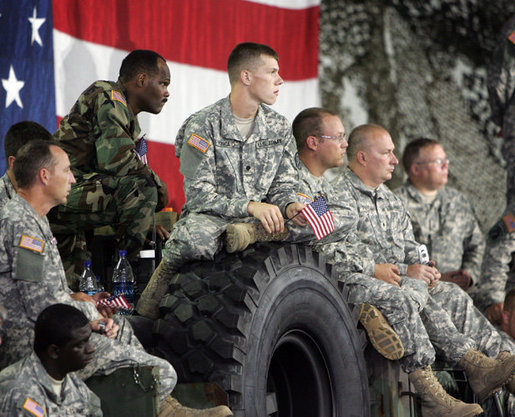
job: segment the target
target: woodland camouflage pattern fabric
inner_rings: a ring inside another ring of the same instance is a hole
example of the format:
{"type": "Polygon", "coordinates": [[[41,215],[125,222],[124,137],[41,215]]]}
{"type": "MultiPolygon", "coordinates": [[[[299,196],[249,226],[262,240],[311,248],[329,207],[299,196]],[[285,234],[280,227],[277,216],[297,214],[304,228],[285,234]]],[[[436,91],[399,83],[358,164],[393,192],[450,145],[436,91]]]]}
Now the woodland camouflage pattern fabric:
{"type": "Polygon", "coordinates": [[[427,203],[415,187],[408,180],[404,185],[394,191],[404,202],[409,213],[416,241],[427,246],[430,258],[436,262],[436,266],[441,273],[456,271],[462,269],[469,273],[474,283],[478,283],[485,245],[485,241],[471,205],[463,194],[451,187],[446,186],[439,190],[434,201],[427,203]]]}
{"type": "Polygon", "coordinates": [[[73,373],[68,373],[64,379],[60,397],[56,394],[46,371],[36,354],[32,353],[27,357],[5,369],[0,374],[0,390],[3,394],[0,398],[0,414],[4,417],[16,417],[36,414],[26,411],[30,406],[35,404],[43,409],[45,417],[62,417],[69,416],[102,417],[102,413],[100,405],[100,399],[73,373]]]}

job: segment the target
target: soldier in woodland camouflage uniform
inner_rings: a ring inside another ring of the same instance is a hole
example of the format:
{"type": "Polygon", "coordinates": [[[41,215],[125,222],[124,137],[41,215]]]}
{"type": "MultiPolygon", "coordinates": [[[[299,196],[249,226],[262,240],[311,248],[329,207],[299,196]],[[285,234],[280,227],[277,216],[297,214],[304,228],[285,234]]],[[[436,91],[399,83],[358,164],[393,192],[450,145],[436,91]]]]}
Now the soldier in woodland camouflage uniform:
{"type": "Polygon", "coordinates": [[[441,281],[455,282],[466,291],[472,283],[478,283],[485,244],[483,236],[471,205],[465,196],[453,188],[446,185],[448,176],[448,162],[444,149],[436,140],[421,138],[409,143],[404,150],[403,163],[409,178],[402,187],[394,191],[406,205],[410,216],[416,241],[427,246],[430,256],[435,262],[438,269],[442,274],[441,281]]]}
{"type": "Polygon", "coordinates": [[[477,297],[480,308],[486,309],[486,314],[490,321],[496,324],[501,324],[502,319],[503,303],[506,293],[515,287],[515,200],[506,210],[502,217],[494,226],[489,233],[482,269],[481,277],[479,285],[477,297]]]}
{"type": "Polygon", "coordinates": [[[45,140],[51,140],[52,136],[44,127],[35,122],[28,121],[24,121],[12,125],[7,132],[4,139],[4,150],[6,161],[7,171],[0,179],[0,208],[4,206],[16,193],[16,182],[14,177],[13,168],[16,152],[24,145],[30,141],[38,139],[45,140]]]}
{"type": "MultiPolygon", "coordinates": [[[[279,75],[278,58],[277,53],[267,46],[250,43],[236,45],[228,60],[228,69],[231,86],[231,92],[229,96],[190,116],[179,130],[176,141],[176,154],[180,159],[180,169],[184,177],[185,202],[181,219],[175,224],[163,254],[163,259],[140,298],[137,309],[141,315],[153,318],[158,317],[158,305],[167,288],[167,283],[176,269],[188,261],[202,259],[211,259],[222,247],[221,236],[230,222],[259,221],[268,234],[281,233],[285,230],[283,217],[291,218],[305,206],[296,202],[295,185],[295,169],[293,165],[294,147],[293,139],[288,121],[267,106],[275,102],[283,80],[279,75]]],[[[299,215],[293,221],[304,225],[299,215]]]]}
{"type": "Polygon", "coordinates": [[[73,269],[79,275],[82,271],[82,264],[86,254],[84,230],[105,225],[114,225],[119,249],[126,249],[130,259],[136,257],[143,245],[152,221],[153,213],[162,209],[168,202],[167,189],[150,167],[140,160],[136,148],[140,131],[137,114],[143,111],[156,114],[161,111],[169,95],[167,88],[170,82],[170,73],[165,60],[153,51],[137,50],[130,53],[122,62],[118,82],[96,81],[82,93],[68,115],[64,117],[54,136],[69,155],[76,181],[66,203],[55,209],[49,216],[53,231],[59,241],[59,248],[67,273],[71,278],[73,269]]]}
{"type": "Polygon", "coordinates": [[[504,26],[501,31],[491,64],[488,70],[487,79],[487,84],[492,115],[492,119],[497,125],[501,127],[504,140],[503,149],[503,155],[507,164],[507,200],[508,204],[515,200],[515,16],[512,16],[504,26]]]}
{"type": "MultiPolygon", "coordinates": [[[[0,277],[3,283],[0,289],[0,303],[7,309],[7,317],[4,323],[5,339],[0,349],[0,368],[11,364],[30,352],[34,331],[34,323],[39,313],[50,304],[61,303],[71,305],[83,312],[91,323],[92,329],[99,330],[99,321],[106,322],[106,335],[95,333],[90,338],[96,349],[96,356],[86,367],[78,372],[79,377],[84,380],[93,375],[106,375],[120,368],[138,364],[157,367],[159,371],[158,395],[162,407],[170,408],[170,401],[174,401],[174,413],[182,406],[168,396],[176,383],[176,373],[168,362],[145,352],[126,321],[120,321],[120,327],[110,319],[104,319],[97,310],[95,299],[82,293],[72,293],[68,287],[56,243],[45,215],[52,206],[64,203],[74,179],[66,153],[58,146],[42,141],[33,141],[19,150],[13,167],[18,186],[18,193],[0,211],[0,277]]],[[[231,413],[211,414],[208,409],[205,414],[194,414],[200,416],[227,416],[231,413]]],[[[171,414],[185,417],[191,414],[171,414]]]]}
{"type": "Polygon", "coordinates": [[[481,408],[469,409],[470,405],[458,406],[454,399],[435,388],[435,380],[428,365],[434,361],[434,352],[429,341],[443,354],[446,360],[459,366],[467,373],[470,385],[481,401],[493,393],[493,385],[502,386],[509,380],[515,367],[505,372],[505,360],[513,361],[515,356],[508,354],[497,359],[492,359],[474,349],[478,348],[494,357],[504,348],[501,336],[490,326],[489,330],[484,328],[488,323],[474,307],[469,297],[453,283],[439,282],[440,274],[433,266],[420,264],[418,249],[419,245],[414,238],[408,214],[402,202],[383,183],[391,177],[397,161],[393,153],[394,145],[388,132],[378,125],[362,125],[353,130],[349,139],[349,167],[335,186],[351,197],[355,205],[354,209],[359,215],[357,230],[360,240],[369,247],[375,258],[367,262],[395,264],[399,276],[390,281],[391,287],[376,288],[369,286],[367,280],[359,281],[353,273],[343,279],[358,287],[353,292],[355,298],[373,303],[377,299],[387,298],[404,276],[417,279],[431,287],[427,303],[419,311],[425,329],[416,328],[413,336],[420,345],[415,354],[404,359],[403,364],[423,401],[423,408],[435,410],[433,415],[475,415],[481,408]],[[452,305],[450,314],[441,307],[455,298],[452,305]],[[488,388],[480,386],[490,378],[496,379],[488,388]],[[491,376],[483,375],[478,382],[478,368],[491,376]],[[499,372],[504,372],[504,377],[500,378],[499,372]]]}
{"type": "Polygon", "coordinates": [[[41,313],[36,321],[34,351],[22,360],[3,370],[0,374],[0,414],[4,417],[16,417],[30,415],[50,417],[69,416],[101,417],[100,399],[72,372],[84,367],[93,357],[95,350],[89,340],[91,333],[89,322],[85,315],[73,307],[62,304],[56,304],[47,308],[41,313]]]}

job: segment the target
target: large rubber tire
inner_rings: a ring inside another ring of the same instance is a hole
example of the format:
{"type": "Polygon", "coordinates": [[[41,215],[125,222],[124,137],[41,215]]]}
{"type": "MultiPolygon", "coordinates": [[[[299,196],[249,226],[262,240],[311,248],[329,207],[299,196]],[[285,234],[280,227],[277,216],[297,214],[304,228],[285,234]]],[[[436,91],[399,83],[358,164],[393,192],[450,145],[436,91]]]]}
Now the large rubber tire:
{"type": "Polygon", "coordinates": [[[230,255],[222,254],[213,262],[200,262],[189,265],[173,279],[169,293],[162,304],[162,319],[156,321],[154,330],[157,337],[156,353],[170,361],[178,373],[180,382],[217,382],[229,394],[230,404],[235,416],[246,417],[348,417],[369,416],[369,399],[367,375],[363,352],[366,340],[364,333],[357,330],[357,312],[350,310],[345,300],[345,289],[339,289],[337,279],[331,276],[331,270],[322,257],[305,247],[292,245],[283,247],[267,245],[255,247],[239,254],[230,255]]]}

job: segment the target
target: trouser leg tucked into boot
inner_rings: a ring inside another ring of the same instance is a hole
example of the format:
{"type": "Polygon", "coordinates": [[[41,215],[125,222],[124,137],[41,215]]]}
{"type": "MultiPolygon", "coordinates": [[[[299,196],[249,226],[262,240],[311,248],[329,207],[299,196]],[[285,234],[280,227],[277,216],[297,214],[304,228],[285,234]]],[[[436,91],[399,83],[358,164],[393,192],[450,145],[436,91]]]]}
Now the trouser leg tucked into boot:
{"type": "Polygon", "coordinates": [[[205,409],[194,409],[183,406],[175,399],[168,395],[158,412],[158,417],[229,417],[234,415],[227,406],[221,406],[205,409]]]}
{"type": "Polygon", "coordinates": [[[361,305],[359,320],[365,328],[372,344],[377,351],[386,358],[392,360],[400,359],[404,354],[404,348],[402,343],[398,336],[381,312],[376,307],[366,303],[361,305]]]}
{"type": "Polygon", "coordinates": [[[234,224],[229,224],[226,229],[225,242],[225,248],[228,253],[232,253],[241,251],[247,248],[251,244],[256,242],[279,241],[284,240],[288,234],[288,230],[285,226],[284,232],[271,234],[267,233],[260,223],[238,223],[234,224]]]}
{"type": "Polygon", "coordinates": [[[506,356],[502,359],[493,359],[486,356],[478,351],[471,349],[461,358],[458,364],[465,372],[468,378],[468,381],[472,389],[477,396],[480,402],[486,399],[498,390],[510,380],[515,370],[515,355],[506,356]]]}
{"type": "Polygon", "coordinates": [[[430,366],[426,366],[409,374],[409,379],[414,386],[418,395],[421,399],[422,411],[422,417],[473,417],[483,412],[482,408],[477,404],[471,404],[465,403],[449,395],[442,387],[433,373],[430,366]]]}
{"type": "Polygon", "coordinates": [[[168,290],[168,284],[172,276],[176,271],[167,266],[165,262],[162,259],[161,261],[151,277],[137,304],[136,309],[140,315],[151,319],[157,319],[159,316],[159,305],[161,300],[168,290]]]}

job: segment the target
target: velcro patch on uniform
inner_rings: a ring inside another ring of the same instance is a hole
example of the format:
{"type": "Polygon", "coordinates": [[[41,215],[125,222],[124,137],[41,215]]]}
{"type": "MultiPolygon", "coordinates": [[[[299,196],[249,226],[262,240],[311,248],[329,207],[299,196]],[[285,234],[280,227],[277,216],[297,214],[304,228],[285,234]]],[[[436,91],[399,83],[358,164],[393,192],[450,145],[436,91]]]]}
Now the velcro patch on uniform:
{"type": "Polygon", "coordinates": [[[515,31],[513,31],[508,37],[509,40],[514,44],[515,44],[515,31]]]}
{"type": "Polygon", "coordinates": [[[204,153],[207,151],[210,146],[210,143],[196,134],[192,134],[188,140],[188,144],[204,153]]]}
{"type": "Polygon", "coordinates": [[[37,252],[42,253],[45,243],[45,242],[39,239],[31,237],[26,235],[22,235],[20,242],[19,247],[29,249],[37,252]]]}
{"type": "Polygon", "coordinates": [[[127,106],[127,105],[126,101],[124,97],[120,92],[113,90],[111,92],[111,100],[116,101],[118,101],[127,106]]]}
{"type": "Polygon", "coordinates": [[[27,397],[23,406],[23,408],[32,414],[37,417],[43,417],[45,414],[45,408],[40,405],[39,404],[28,397],[27,397]]]}
{"type": "Polygon", "coordinates": [[[515,231],[515,216],[511,213],[510,213],[503,217],[503,220],[506,226],[509,233],[511,233],[515,231]]]}
{"type": "Polygon", "coordinates": [[[309,204],[315,201],[306,195],[302,193],[298,192],[297,195],[301,197],[304,201],[305,204],[309,204]]]}

